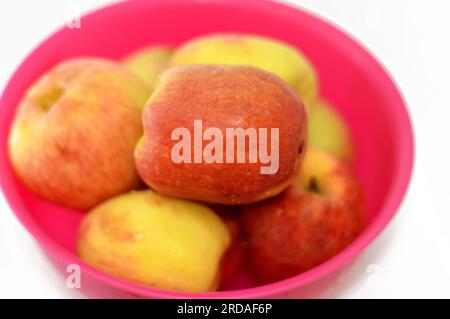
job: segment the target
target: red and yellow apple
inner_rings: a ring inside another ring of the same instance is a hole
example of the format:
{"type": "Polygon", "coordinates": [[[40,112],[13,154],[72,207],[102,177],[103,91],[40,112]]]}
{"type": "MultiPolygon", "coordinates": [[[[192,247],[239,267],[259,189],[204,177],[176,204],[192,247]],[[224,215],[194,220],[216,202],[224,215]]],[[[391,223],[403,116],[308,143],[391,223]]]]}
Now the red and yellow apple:
{"type": "Polygon", "coordinates": [[[257,35],[243,34],[213,34],[195,38],[187,42],[176,50],[171,61],[172,65],[189,64],[219,64],[248,65],[260,68],[277,75],[291,85],[305,103],[307,105],[314,100],[318,92],[318,81],[316,73],[313,66],[304,55],[300,51],[286,43],[273,39],[257,35]]]}
{"type": "Polygon", "coordinates": [[[314,149],[322,150],[334,155],[343,160],[350,163],[353,160],[354,148],[349,128],[339,113],[335,110],[333,106],[323,100],[314,101],[308,113],[308,146],[314,149]]]}
{"type": "Polygon", "coordinates": [[[168,66],[170,58],[174,49],[166,46],[151,46],[136,51],[125,57],[123,60],[124,65],[130,69],[135,74],[144,81],[151,90],[152,91],[155,89],[159,76],[168,66]]]}
{"type": "Polygon", "coordinates": [[[35,193],[44,199],[69,207],[79,209],[88,209],[108,198],[136,187],[140,181],[134,166],[133,151],[137,141],[142,134],[141,112],[149,94],[149,90],[144,83],[124,67],[112,61],[97,59],[76,59],[57,65],[39,79],[26,93],[18,108],[9,136],[9,156],[15,171],[22,182],[35,193]]]}
{"type": "Polygon", "coordinates": [[[318,151],[308,149],[298,178],[290,188],[277,197],[245,207],[244,211],[243,220],[249,243],[249,256],[251,272],[259,283],[270,283],[291,277],[306,271],[324,262],[338,253],[350,244],[361,232],[365,223],[363,192],[362,188],[356,177],[348,166],[331,155],[318,151]]]}
{"type": "Polygon", "coordinates": [[[219,204],[240,204],[253,202],[274,196],[287,187],[295,177],[302,159],[305,141],[306,121],[303,106],[297,94],[283,80],[272,74],[257,68],[246,66],[216,65],[185,65],[171,68],[163,74],[158,87],[148,102],[143,113],[144,135],[135,150],[136,166],[141,177],[153,189],[163,194],[170,196],[219,204]]]}
{"type": "Polygon", "coordinates": [[[215,290],[219,286],[221,261],[231,242],[231,235],[226,225],[214,211],[202,204],[167,197],[148,190],[124,194],[109,200],[94,209],[86,215],[80,227],[77,247],[80,258],[99,270],[132,282],[169,290],[201,292],[215,290]]]}

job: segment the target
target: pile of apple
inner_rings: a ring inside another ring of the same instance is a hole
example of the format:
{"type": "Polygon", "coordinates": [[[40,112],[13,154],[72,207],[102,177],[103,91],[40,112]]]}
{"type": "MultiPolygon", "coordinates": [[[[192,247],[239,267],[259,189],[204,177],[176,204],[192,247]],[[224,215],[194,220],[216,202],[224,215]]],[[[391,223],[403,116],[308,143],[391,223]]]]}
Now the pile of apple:
{"type": "Polygon", "coordinates": [[[137,283],[170,290],[209,291],[223,288],[240,269],[247,268],[258,284],[275,282],[304,272],[326,261],[350,244],[363,229],[365,218],[362,188],[351,168],[353,147],[348,129],[334,108],[318,96],[318,80],[314,68],[302,53],[286,44],[263,37],[240,34],[219,34],[196,38],[175,49],[157,46],[135,52],[120,63],[98,58],[81,58],[63,62],[47,72],[26,92],[19,106],[9,137],[9,155],[16,174],[27,187],[41,198],[63,206],[87,212],[79,229],[77,253],[86,263],[115,276],[137,283]],[[193,120],[202,120],[203,126],[223,129],[231,127],[279,128],[279,164],[274,174],[261,174],[261,162],[228,163],[219,159],[211,163],[198,162],[196,153],[185,150],[179,155],[193,159],[192,163],[172,161],[171,154],[175,142],[171,133],[178,127],[192,128],[193,120]]]}

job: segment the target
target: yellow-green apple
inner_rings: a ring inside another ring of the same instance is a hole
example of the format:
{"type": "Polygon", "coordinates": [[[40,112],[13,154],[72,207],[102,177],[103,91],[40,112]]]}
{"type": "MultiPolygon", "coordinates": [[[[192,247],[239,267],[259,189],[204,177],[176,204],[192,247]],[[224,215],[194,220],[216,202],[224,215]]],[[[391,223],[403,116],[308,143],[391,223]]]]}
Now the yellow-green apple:
{"type": "Polygon", "coordinates": [[[306,105],[316,97],[318,90],[318,82],[316,73],[312,65],[305,56],[300,51],[286,43],[266,37],[247,34],[214,34],[199,37],[189,41],[176,50],[171,60],[173,65],[186,64],[221,64],[248,65],[260,68],[277,75],[283,79],[292,86],[299,95],[306,105]]]}
{"type": "Polygon", "coordinates": [[[276,195],[288,186],[296,174],[302,160],[305,141],[306,121],[303,106],[298,96],[286,82],[274,75],[260,69],[248,66],[214,65],[184,65],[169,69],[163,74],[158,87],[148,102],[143,112],[144,134],[135,151],[136,164],[139,174],[150,187],[164,195],[219,204],[240,204],[253,202],[276,195]]]}
{"type": "Polygon", "coordinates": [[[226,225],[214,211],[202,204],[166,197],[149,190],[130,192],[111,199],[95,208],[85,216],[80,227],[77,248],[80,258],[96,268],[117,277],[137,283],[169,290],[201,292],[215,290],[219,284],[221,259],[230,245],[231,235],[226,225]]]}
{"type": "Polygon", "coordinates": [[[167,68],[173,49],[166,46],[151,46],[136,51],[125,57],[123,63],[134,73],[146,83],[149,88],[153,91],[155,87],[160,74],[167,68]]]}
{"type": "Polygon", "coordinates": [[[19,106],[9,136],[9,151],[10,159],[17,175],[28,188],[44,199],[75,209],[88,209],[110,197],[136,187],[140,180],[134,167],[133,152],[135,145],[142,133],[141,112],[150,92],[144,83],[124,67],[112,61],[86,58],[71,60],[61,63],[42,76],[25,94],[19,106]]]}
{"type": "Polygon", "coordinates": [[[335,108],[323,100],[319,100],[314,102],[308,113],[308,146],[315,149],[323,150],[347,162],[352,162],[354,150],[350,132],[345,122],[338,112],[334,109],[335,108]]]}
{"type": "Polygon", "coordinates": [[[338,253],[350,244],[360,233],[364,226],[365,220],[363,192],[360,184],[348,165],[327,153],[308,149],[298,178],[290,188],[275,198],[249,206],[244,209],[243,220],[249,243],[249,256],[252,273],[259,283],[270,283],[291,277],[306,271],[324,262],[338,253]]]}

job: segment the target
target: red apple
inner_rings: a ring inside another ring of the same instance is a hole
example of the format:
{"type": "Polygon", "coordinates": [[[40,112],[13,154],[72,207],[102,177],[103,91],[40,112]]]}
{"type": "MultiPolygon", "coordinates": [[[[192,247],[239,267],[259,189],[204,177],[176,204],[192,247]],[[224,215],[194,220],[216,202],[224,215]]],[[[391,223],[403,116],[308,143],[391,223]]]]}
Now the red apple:
{"type": "Polygon", "coordinates": [[[144,135],[135,150],[136,167],[143,180],[153,189],[168,196],[200,201],[216,204],[228,204],[235,205],[254,202],[277,195],[288,186],[296,175],[304,155],[304,150],[306,122],[303,105],[298,96],[289,85],[277,76],[262,70],[248,66],[214,65],[183,65],[168,70],[161,76],[160,84],[148,102],[143,113],[144,135]]]}
{"type": "Polygon", "coordinates": [[[245,229],[248,237],[250,266],[255,279],[260,283],[269,283],[285,279],[306,271],[328,260],[349,245],[362,231],[365,221],[363,193],[361,185],[349,166],[336,158],[323,152],[308,150],[298,178],[292,186],[277,197],[245,207],[243,217],[245,229]]]}
{"type": "Polygon", "coordinates": [[[112,61],[100,59],[74,59],[57,65],[41,77],[26,93],[18,108],[9,137],[9,156],[16,173],[21,180],[31,190],[42,198],[64,206],[83,210],[91,208],[106,199],[136,187],[141,183],[134,165],[133,150],[142,133],[141,112],[150,91],[143,82],[124,67],[112,61]]]}
{"type": "Polygon", "coordinates": [[[246,258],[246,244],[241,223],[241,209],[237,206],[231,206],[215,205],[211,207],[222,219],[228,228],[231,236],[231,242],[229,247],[223,256],[221,262],[221,276],[219,286],[219,290],[226,289],[236,276],[244,265],[246,258]]]}

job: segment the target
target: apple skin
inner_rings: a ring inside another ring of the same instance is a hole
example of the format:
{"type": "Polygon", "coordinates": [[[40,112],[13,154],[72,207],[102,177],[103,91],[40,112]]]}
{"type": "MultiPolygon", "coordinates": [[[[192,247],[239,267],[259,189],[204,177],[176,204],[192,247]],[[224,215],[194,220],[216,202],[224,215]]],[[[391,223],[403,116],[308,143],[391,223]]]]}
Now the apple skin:
{"type": "Polygon", "coordinates": [[[230,285],[245,265],[247,254],[247,245],[242,227],[241,216],[241,210],[239,206],[211,205],[210,207],[217,213],[227,226],[231,237],[231,242],[229,247],[223,256],[221,262],[221,274],[219,286],[219,290],[229,290],[230,285]]]}
{"type": "Polygon", "coordinates": [[[260,68],[277,75],[293,87],[295,91],[299,94],[305,105],[309,105],[309,101],[313,101],[318,94],[318,80],[315,69],[305,56],[298,50],[286,43],[262,36],[243,34],[223,33],[225,34],[214,34],[198,37],[187,42],[176,50],[171,61],[172,65],[189,64],[219,64],[248,65],[260,68]]]}
{"type": "Polygon", "coordinates": [[[41,77],[26,93],[20,104],[10,131],[9,140],[9,156],[14,169],[21,181],[32,191],[43,199],[68,207],[85,211],[108,198],[136,187],[141,183],[134,166],[133,152],[135,145],[142,133],[141,112],[149,94],[148,87],[124,67],[112,61],[86,58],[66,61],[56,66],[41,77]]]}
{"type": "Polygon", "coordinates": [[[350,164],[353,160],[354,156],[354,144],[351,137],[350,131],[340,114],[336,111],[332,105],[323,100],[319,100],[314,102],[308,110],[308,146],[314,149],[322,150],[334,155],[350,164]]]}
{"type": "Polygon", "coordinates": [[[365,223],[364,201],[362,188],[357,179],[348,166],[334,157],[320,151],[308,150],[298,179],[289,189],[276,197],[244,208],[243,221],[249,243],[249,261],[252,275],[258,283],[263,284],[279,281],[296,275],[309,270],[334,256],[350,244],[363,230],[365,223]]]}
{"type": "Polygon", "coordinates": [[[152,92],[155,88],[159,77],[168,66],[170,58],[173,52],[173,49],[167,46],[150,46],[136,51],[125,57],[123,60],[125,66],[145,82],[152,92]]]}
{"type": "Polygon", "coordinates": [[[247,66],[209,65],[184,65],[169,69],[162,76],[159,86],[148,102],[143,112],[144,134],[135,151],[136,166],[141,177],[152,189],[169,196],[218,204],[234,205],[253,202],[277,195],[288,186],[297,173],[304,154],[306,127],[305,113],[302,104],[297,95],[286,83],[276,76],[260,69],[247,66]],[[171,150],[177,142],[170,139],[173,130],[180,127],[187,128],[193,136],[193,123],[195,119],[202,120],[209,127],[220,129],[224,136],[226,128],[279,128],[279,170],[273,174],[261,174],[260,169],[263,165],[259,160],[255,163],[212,163],[174,163],[171,157],[171,150]]]}
{"type": "Polygon", "coordinates": [[[107,273],[132,282],[168,290],[200,292],[215,290],[219,283],[221,259],[230,244],[231,238],[227,226],[214,211],[202,204],[166,197],[149,190],[129,192],[109,200],[94,209],[86,215],[80,226],[77,247],[79,257],[92,266],[107,273]]]}

